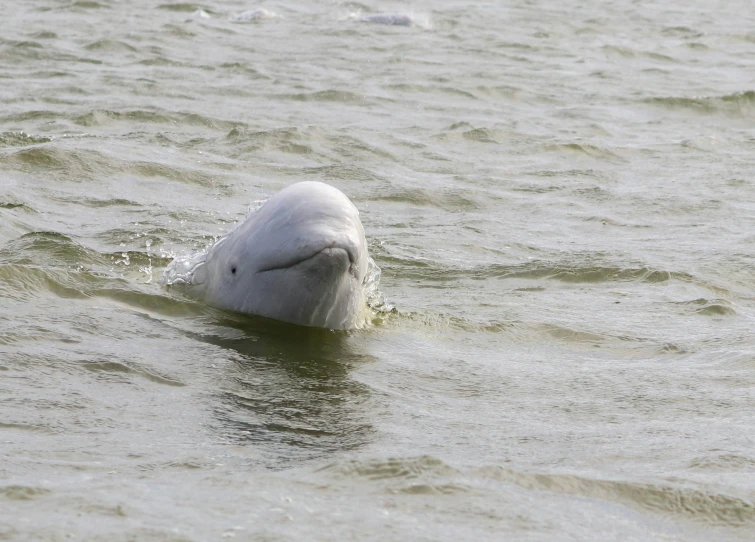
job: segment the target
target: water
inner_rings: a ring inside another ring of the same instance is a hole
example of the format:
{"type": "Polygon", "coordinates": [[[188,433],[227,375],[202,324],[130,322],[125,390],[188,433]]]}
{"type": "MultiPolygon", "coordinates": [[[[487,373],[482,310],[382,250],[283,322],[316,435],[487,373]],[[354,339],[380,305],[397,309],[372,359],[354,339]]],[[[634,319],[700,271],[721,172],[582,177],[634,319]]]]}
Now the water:
{"type": "Polygon", "coordinates": [[[754,281],[755,17],[748,2],[649,4],[632,2],[396,3],[218,2],[200,3],[39,0],[0,6],[0,362],[0,539],[17,540],[386,540],[753,540],[755,529],[755,400],[754,281]],[[397,311],[380,315],[370,330],[348,333],[303,329],[212,309],[157,284],[171,258],[199,251],[233,226],[258,201],[301,179],[330,182],[350,196],[362,213],[372,255],[382,270],[381,291],[397,311]],[[411,26],[380,24],[372,15],[409,16],[411,26]]]}

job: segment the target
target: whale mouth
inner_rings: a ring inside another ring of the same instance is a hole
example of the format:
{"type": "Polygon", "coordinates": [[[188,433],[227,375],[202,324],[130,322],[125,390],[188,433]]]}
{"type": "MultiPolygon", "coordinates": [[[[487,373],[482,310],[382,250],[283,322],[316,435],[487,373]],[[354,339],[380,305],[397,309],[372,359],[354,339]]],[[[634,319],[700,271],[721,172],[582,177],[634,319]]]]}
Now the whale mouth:
{"type": "Polygon", "coordinates": [[[261,269],[257,272],[258,274],[272,271],[292,269],[293,268],[322,256],[326,256],[333,260],[344,260],[348,261],[347,269],[350,269],[352,265],[356,262],[356,255],[354,251],[345,247],[337,246],[330,246],[322,249],[309,256],[280,265],[276,265],[261,269]]]}

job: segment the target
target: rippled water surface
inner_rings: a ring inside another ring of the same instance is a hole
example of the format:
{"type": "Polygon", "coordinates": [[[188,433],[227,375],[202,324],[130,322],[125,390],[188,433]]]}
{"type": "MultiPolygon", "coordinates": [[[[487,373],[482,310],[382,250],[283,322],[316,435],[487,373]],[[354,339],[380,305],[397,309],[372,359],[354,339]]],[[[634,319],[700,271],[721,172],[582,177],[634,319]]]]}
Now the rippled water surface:
{"type": "Polygon", "coordinates": [[[34,0],[0,6],[0,539],[15,540],[659,540],[752,540],[755,532],[755,256],[755,12],[749,2],[411,2],[210,1],[206,3],[34,0]],[[302,328],[215,310],[157,283],[170,259],[203,249],[270,194],[303,179],[325,181],[343,190],[360,210],[372,254],[383,273],[380,289],[395,310],[380,314],[370,329],[348,333],[302,328]]]}

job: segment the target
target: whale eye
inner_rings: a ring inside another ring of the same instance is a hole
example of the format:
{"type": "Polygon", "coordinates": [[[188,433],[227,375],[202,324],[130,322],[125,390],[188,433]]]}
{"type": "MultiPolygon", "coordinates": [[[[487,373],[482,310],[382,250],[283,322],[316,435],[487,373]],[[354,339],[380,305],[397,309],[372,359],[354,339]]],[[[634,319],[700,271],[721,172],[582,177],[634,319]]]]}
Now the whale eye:
{"type": "Polygon", "coordinates": [[[231,269],[231,273],[234,274],[236,274],[237,269],[234,265],[231,269]]]}

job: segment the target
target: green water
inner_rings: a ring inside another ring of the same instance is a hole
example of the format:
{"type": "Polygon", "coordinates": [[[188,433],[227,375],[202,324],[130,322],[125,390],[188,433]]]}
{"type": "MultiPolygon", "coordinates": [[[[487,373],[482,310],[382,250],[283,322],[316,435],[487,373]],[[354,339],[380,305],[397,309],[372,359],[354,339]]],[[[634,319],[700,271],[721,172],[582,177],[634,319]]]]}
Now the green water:
{"type": "Polygon", "coordinates": [[[14,540],[675,540],[752,540],[755,536],[755,295],[755,188],[755,17],[749,3],[523,2],[218,2],[202,3],[38,0],[0,5],[0,464],[0,539],[14,540]],[[372,255],[382,270],[381,291],[396,311],[378,316],[370,329],[349,333],[304,329],[213,309],[157,284],[171,258],[196,252],[230,229],[255,203],[302,179],[329,182],[346,193],[360,210],[372,255]],[[414,26],[372,25],[359,17],[384,13],[409,14],[414,26]]]}

